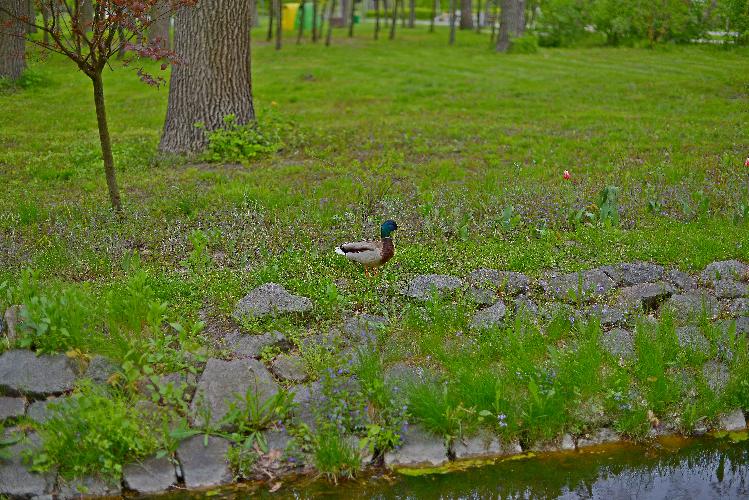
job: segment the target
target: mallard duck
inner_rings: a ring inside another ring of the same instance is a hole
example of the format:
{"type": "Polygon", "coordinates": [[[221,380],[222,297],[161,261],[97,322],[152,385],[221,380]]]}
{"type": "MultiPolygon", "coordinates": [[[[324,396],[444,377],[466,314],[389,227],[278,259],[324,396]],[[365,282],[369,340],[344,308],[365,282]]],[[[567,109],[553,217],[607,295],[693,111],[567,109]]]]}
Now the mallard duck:
{"type": "Polygon", "coordinates": [[[396,223],[392,220],[387,220],[380,227],[381,239],[348,243],[343,244],[335,248],[335,252],[346,257],[350,260],[362,264],[365,270],[365,274],[369,276],[370,271],[375,271],[393,257],[395,249],[391,234],[398,228],[396,223]]]}

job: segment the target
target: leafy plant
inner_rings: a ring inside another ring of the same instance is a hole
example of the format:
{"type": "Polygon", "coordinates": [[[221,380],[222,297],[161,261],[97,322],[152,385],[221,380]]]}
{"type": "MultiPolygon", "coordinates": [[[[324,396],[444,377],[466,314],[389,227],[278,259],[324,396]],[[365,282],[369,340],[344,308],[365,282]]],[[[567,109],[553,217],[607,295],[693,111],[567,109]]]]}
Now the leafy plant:
{"type": "Polygon", "coordinates": [[[620,221],[618,209],[618,198],[620,189],[615,186],[606,186],[601,192],[599,198],[599,220],[604,224],[612,226],[618,226],[620,221]]]}
{"type": "MultiPolygon", "coordinates": [[[[208,147],[203,157],[206,161],[217,162],[233,162],[246,164],[260,156],[274,153],[283,147],[282,133],[285,127],[280,121],[271,115],[261,117],[255,122],[244,124],[237,123],[236,115],[231,114],[224,117],[224,127],[207,133],[208,147]]],[[[197,128],[204,128],[203,123],[197,123],[197,128]]]]}
{"type": "Polygon", "coordinates": [[[211,257],[208,252],[209,237],[204,232],[198,229],[195,229],[189,233],[188,239],[192,245],[192,249],[187,258],[183,263],[185,265],[195,273],[198,274],[205,272],[211,264],[211,257]]]}

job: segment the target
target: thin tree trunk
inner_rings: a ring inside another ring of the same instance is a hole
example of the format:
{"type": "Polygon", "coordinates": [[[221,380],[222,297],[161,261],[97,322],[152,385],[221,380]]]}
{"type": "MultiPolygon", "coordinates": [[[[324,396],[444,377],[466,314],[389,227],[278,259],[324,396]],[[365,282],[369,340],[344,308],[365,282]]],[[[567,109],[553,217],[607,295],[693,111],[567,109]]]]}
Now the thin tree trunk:
{"type": "Polygon", "coordinates": [[[390,20],[389,11],[390,13],[389,5],[389,1],[387,0],[381,0],[383,4],[383,16],[384,26],[386,29],[389,25],[389,18],[390,20]]]}
{"type": "Polygon", "coordinates": [[[460,29],[463,30],[473,29],[472,0],[460,0],[461,4],[461,8],[460,29]]]}
{"type": "Polygon", "coordinates": [[[312,38],[312,42],[316,42],[318,38],[318,0],[313,0],[313,9],[312,38]]]}
{"type": "Polygon", "coordinates": [[[481,8],[482,10],[481,0],[477,0],[476,19],[475,23],[476,25],[476,29],[477,33],[481,33],[481,8]]]}
{"type": "Polygon", "coordinates": [[[449,37],[449,45],[453,45],[455,41],[456,17],[456,5],[455,7],[456,0],[450,0],[450,7],[449,22],[450,26],[449,37]]]}
{"type": "Polygon", "coordinates": [[[275,8],[276,29],[275,38],[275,49],[280,50],[282,46],[282,4],[281,0],[274,0],[275,8]]]}
{"type": "Polygon", "coordinates": [[[493,0],[493,18],[492,22],[491,31],[490,42],[493,46],[495,42],[496,33],[496,29],[498,17],[498,0],[493,0]]]}
{"type": "Polygon", "coordinates": [[[330,45],[332,37],[333,23],[332,21],[336,6],[336,0],[332,0],[328,16],[328,28],[325,45],[328,46],[330,45]]]}
{"type": "Polygon", "coordinates": [[[399,0],[393,0],[392,22],[391,22],[389,38],[391,40],[395,39],[395,35],[397,23],[397,11],[398,13],[399,0]]]}
{"type": "Polygon", "coordinates": [[[36,33],[37,29],[35,25],[36,23],[36,13],[35,9],[34,0],[27,0],[28,10],[29,21],[34,24],[27,24],[27,33],[36,33]]]}
{"type": "Polygon", "coordinates": [[[513,38],[523,35],[525,28],[525,0],[502,0],[502,4],[500,24],[496,48],[497,52],[506,52],[510,49],[513,38]]]}
{"type": "Polygon", "coordinates": [[[167,0],[159,0],[153,8],[152,11],[152,16],[153,20],[148,30],[148,36],[149,40],[160,40],[160,45],[164,48],[168,49],[171,47],[170,40],[170,25],[169,4],[167,0]]]}
{"type": "Polygon", "coordinates": [[[224,117],[233,115],[237,124],[242,125],[253,122],[255,118],[252,95],[251,78],[250,40],[251,6],[246,0],[213,0],[209,2],[199,2],[193,7],[179,10],[175,18],[174,50],[188,62],[172,67],[166,118],[159,148],[162,152],[175,153],[199,152],[207,143],[207,133],[225,126],[224,117]],[[204,129],[196,128],[195,123],[203,123],[204,129]]]}
{"type": "Polygon", "coordinates": [[[400,14],[401,26],[402,28],[406,28],[406,18],[405,3],[401,0],[399,12],[400,14]]]}
{"type": "Polygon", "coordinates": [[[380,16],[379,1],[381,0],[374,0],[375,10],[375,16],[376,16],[375,20],[374,39],[377,40],[379,35],[380,27],[380,16]]]}
{"type": "Polygon", "coordinates": [[[433,0],[432,5],[432,16],[431,16],[429,32],[434,32],[435,28],[435,21],[437,13],[437,7],[439,0],[433,0]]]}
{"type": "Polygon", "coordinates": [[[25,44],[24,37],[26,33],[26,25],[17,20],[27,14],[28,7],[24,0],[0,0],[0,78],[6,78],[12,81],[18,80],[26,67],[25,55],[25,44]],[[6,15],[5,10],[12,12],[12,16],[6,15]]]}
{"type": "Polygon", "coordinates": [[[408,28],[414,28],[415,26],[415,16],[416,18],[415,9],[415,0],[409,0],[409,11],[408,28]]]}
{"type": "Polygon", "coordinates": [[[268,13],[269,21],[267,34],[266,41],[269,42],[273,39],[274,17],[274,4],[275,0],[268,0],[268,13]]]}
{"type": "Polygon", "coordinates": [[[299,17],[299,27],[297,39],[297,44],[299,45],[303,36],[305,19],[305,0],[301,0],[299,10],[300,8],[299,17]]]}
{"type": "Polygon", "coordinates": [[[111,139],[109,133],[105,105],[102,75],[100,71],[91,77],[93,83],[94,101],[103,160],[106,179],[110,200],[114,209],[119,212],[122,209],[120,196],[116,179],[116,175],[112,149],[111,139]]]}
{"type": "Polygon", "coordinates": [[[252,19],[251,26],[254,28],[259,26],[259,15],[258,0],[250,0],[252,5],[252,19]]]}
{"type": "MultiPolygon", "coordinates": [[[[41,3],[41,10],[43,21],[44,26],[50,28],[51,18],[49,9],[49,5],[46,3],[41,3]]],[[[43,32],[43,42],[45,45],[49,44],[49,34],[45,29],[43,32]]]]}
{"type": "MultiPolygon", "coordinates": [[[[350,16],[348,34],[349,38],[352,38],[354,34],[355,14],[355,2],[354,0],[350,0],[350,10],[349,14],[350,16]]],[[[366,0],[361,0],[364,1],[366,0]]]]}

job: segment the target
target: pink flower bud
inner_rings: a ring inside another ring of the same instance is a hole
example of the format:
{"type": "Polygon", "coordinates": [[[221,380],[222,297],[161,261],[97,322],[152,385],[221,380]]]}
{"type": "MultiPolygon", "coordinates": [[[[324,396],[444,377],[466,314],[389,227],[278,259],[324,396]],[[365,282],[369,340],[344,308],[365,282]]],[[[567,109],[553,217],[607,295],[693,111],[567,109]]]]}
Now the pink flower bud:
{"type": "Polygon", "coordinates": [[[747,157],[747,158],[744,165],[746,166],[744,167],[749,167],[749,157],[747,157]]]}
{"type": "Polygon", "coordinates": [[[563,177],[565,180],[569,180],[571,179],[571,175],[569,171],[568,170],[564,170],[563,177]]]}

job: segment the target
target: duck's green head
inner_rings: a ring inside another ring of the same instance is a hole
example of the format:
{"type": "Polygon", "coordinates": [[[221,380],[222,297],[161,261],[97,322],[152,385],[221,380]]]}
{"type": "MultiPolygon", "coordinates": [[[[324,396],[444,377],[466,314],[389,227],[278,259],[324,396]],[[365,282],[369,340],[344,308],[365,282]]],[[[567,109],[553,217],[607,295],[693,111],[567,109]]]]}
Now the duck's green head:
{"type": "Polygon", "coordinates": [[[381,237],[386,238],[390,237],[392,232],[398,229],[397,224],[392,220],[386,220],[381,226],[381,237]]]}

